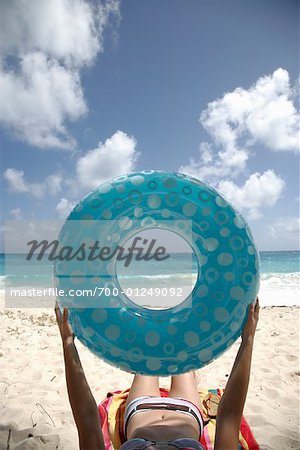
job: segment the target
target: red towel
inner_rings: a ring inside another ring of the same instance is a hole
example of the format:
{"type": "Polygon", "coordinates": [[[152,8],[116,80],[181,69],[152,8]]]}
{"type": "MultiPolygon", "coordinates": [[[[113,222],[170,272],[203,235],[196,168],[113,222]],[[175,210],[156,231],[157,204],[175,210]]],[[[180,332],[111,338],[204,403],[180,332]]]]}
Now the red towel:
{"type": "MultiPolygon", "coordinates": [[[[98,407],[102,426],[102,430],[105,446],[105,450],[118,450],[124,441],[123,425],[124,423],[124,415],[126,400],[128,395],[129,389],[122,391],[109,392],[105,398],[98,407]]],[[[259,450],[259,447],[246,420],[243,415],[241,423],[239,439],[239,450],[259,450]]],[[[200,441],[205,450],[213,450],[214,446],[214,442],[216,423],[216,419],[210,419],[208,423],[205,425],[203,434],[200,441]]],[[[202,402],[205,397],[208,393],[216,393],[222,397],[223,389],[211,389],[209,390],[201,390],[199,394],[202,402]]],[[[161,397],[169,397],[169,392],[165,388],[160,388],[161,397]]]]}

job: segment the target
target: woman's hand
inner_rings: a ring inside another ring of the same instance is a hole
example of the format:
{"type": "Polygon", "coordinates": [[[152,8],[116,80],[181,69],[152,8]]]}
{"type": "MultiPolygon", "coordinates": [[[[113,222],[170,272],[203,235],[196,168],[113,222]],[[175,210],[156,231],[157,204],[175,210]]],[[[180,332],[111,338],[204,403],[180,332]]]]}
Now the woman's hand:
{"type": "Polygon", "coordinates": [[[249,308],[248,314],[248,318],[243,330],[242,335],[242,341],[245,341],[249,339],[249,338],[253,338],[255,333],[259,317],[259,299],[257,298],[255,303],[251,304],[249,308]]]}
{"type": "Polygon", "coordinates": [[[59,306],[56,300],[55,307],[55,311],[57,323],[59,328],[63,344],[74,343],[74,334],[72,330],[71,326],[68,320],[69,313],[68,308],[64,308],[63,313],[64,314],[62,314],[59,306]]]}

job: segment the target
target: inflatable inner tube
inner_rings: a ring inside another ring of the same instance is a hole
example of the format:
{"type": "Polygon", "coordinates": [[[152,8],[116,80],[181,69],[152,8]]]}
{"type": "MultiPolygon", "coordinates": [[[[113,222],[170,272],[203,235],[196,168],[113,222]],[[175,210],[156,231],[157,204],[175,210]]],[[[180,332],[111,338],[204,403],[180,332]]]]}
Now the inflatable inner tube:
{"type": "Polygon", "coordinates": [[[200,368],[219,356],[240,336],[247,314],[248,305],[255,300],[259,287],[259,257],[250,230],[241,214],[215,190],[201,181],[183,174],[160,171],[144,171],[125,175],[103,184],[77,204],[62,227],[59,238],[66,255],[71,256],[68,247],[79,249],[83,242],[87,245],[79,251],[76,258],[61,258],[54,263],[54,285],[64,293],[58,300],[61,307],[66,306],[70,307],[70,323],[77,338],[93,352],[111,364],[129,372],[165,376],[200,368]],[[181,303],[169,309],[151,310],[134,304],[122,290],[116,273],[117,255],[106,261],[88,258],[83,250],[97,239],[100,248],[106,245],[122,246],[130,238],[147,229],[160,228],[179,234],[191,247],[197,259],[198,275],[192,293],[181,303]]]}

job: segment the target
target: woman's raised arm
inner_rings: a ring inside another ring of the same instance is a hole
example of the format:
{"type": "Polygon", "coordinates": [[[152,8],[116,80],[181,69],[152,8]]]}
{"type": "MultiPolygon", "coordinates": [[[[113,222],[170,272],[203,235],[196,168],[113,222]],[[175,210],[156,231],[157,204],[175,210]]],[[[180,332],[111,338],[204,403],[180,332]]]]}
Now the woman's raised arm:
{"type": "Polygon", "coordinates": [[[77,427],[79,438],[80,450],[102,450],[105,448],[101,429],[99,413],[97,406],[86,379],[80,360],[74,341],[74,335],[68,320],[68,309],[64,308],[63,315],[57,303],[56,302],[55,310],[56,318],[59,328],[62,340],[65,366],[65,371],[68,394],[75,422],[77,427]]]}
{"type": "Polygon", "coordinates": [[[249,384],[251,364],[254,337],[259,316],[259,302],[257,297],[255,304],[250,305],[248,316],[242,335],[242,341],[238,352],[229,378],[223,395],[219,404],[217,418],[215,446],[215,450],[238,450],[238,443],[240,424],[249,384]]]}

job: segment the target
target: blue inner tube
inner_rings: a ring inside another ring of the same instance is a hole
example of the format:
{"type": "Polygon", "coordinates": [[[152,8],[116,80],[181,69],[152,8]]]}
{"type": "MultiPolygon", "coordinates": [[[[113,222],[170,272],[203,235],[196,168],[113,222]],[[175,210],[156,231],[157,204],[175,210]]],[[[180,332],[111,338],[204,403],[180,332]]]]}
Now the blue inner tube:
{"type": "Polygon", "coordinates": [[[196,283],[189,297],[180,304],[169,309],[151,310],[135,304],[122,292],[116,272],[116,259],[106,261],[72,260],[56,261],[54,267],[54,283],[57,288],[64,290],[64,295],[58,297],[59,305],[70,307],[70,322],[77,338],[93,352],[111,364],[129,372],[164,376],[181,373],[202,367],[222,354],[240,335],[247,317],[248,305],[254,301],[258,293],[260,264],[257,250],[250,230],[243,217],[215,190],[201,181],[183,174],[149,170],[122,176],[100,186],[77,204],[62,227],[59,238],[62,245],[69,245],[76,249],[84,241],[93,241],[97,235],[103,244],[110,242],[121,246],[132,236],[148,228],[161,228],[177,233],[191,245],[198,262],[198,275],[196,283]],[[97,294],[84,296],[83,291],[92,290],[95,286],[109,289],[118,295],[97,294]],[[77,289],[80,295],[73,296],[77,289]],[[73,295],[67,295],[71,288],[73,295]]]}

